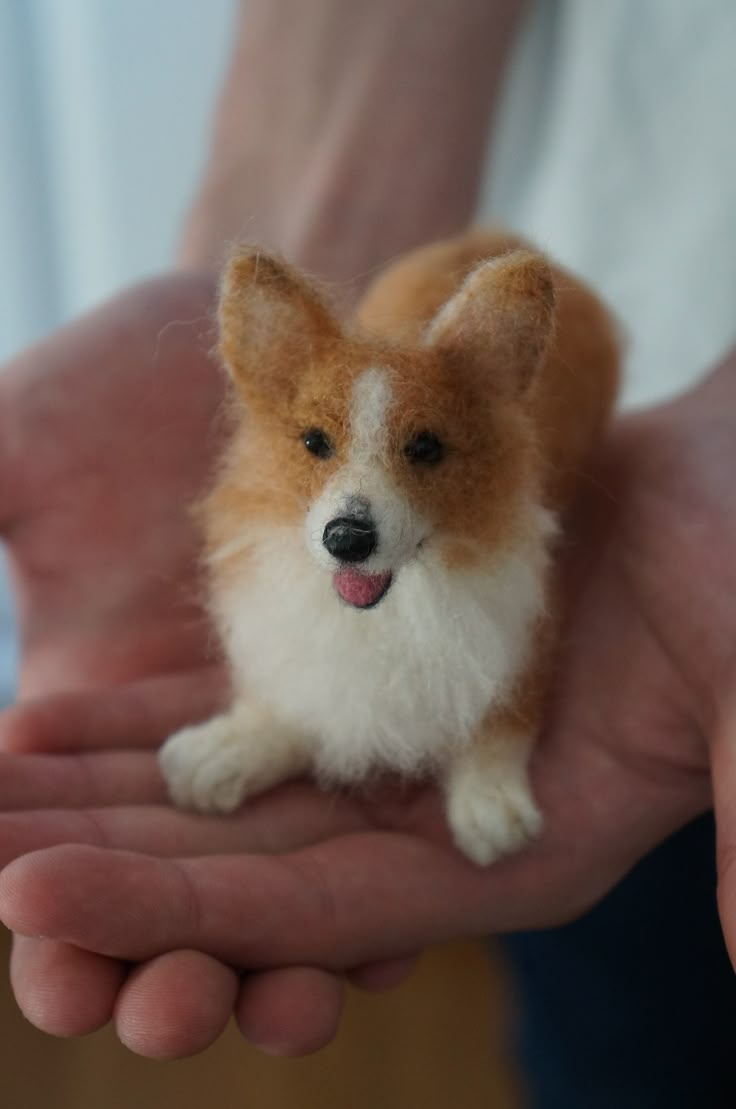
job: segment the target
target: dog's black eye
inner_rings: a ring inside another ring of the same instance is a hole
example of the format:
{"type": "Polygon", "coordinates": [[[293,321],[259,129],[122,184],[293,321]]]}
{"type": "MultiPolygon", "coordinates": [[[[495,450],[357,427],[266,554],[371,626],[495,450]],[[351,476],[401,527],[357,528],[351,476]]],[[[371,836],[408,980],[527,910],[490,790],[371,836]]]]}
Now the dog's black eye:
{"type": "Polygon", "coordinates": [[[302,435],[303,443],[307,450],[318,458],[325,459],[332,456],[334,448],[327,435],[320,428],[310,428],[302,435]]]}
{"type": "Polygon", "coordinates": [[[404,447],[404,455],[413,463],[431,465],[439,463],[444,456],[445,449],[440,439],[434,433],[423,431],[416,434],[404,447]]]}

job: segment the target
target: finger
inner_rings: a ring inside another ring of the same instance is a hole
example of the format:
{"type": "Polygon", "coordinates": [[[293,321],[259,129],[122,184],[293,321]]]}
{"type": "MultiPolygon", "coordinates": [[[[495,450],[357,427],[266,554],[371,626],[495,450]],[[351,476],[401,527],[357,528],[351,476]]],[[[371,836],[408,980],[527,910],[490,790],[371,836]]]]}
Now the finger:
{"type": "MultiPolygon", "coordinates": [[[[595,836],[580,834],[604,813],[605,850],[625,815],[609,796],[613,774],[609,767],[592,800],[572,765],[565,774],[548,774],[546,788],[537,792],[548,819],[546,835],[521,854],[481,871],[449,847],[439,796],[428,790],[408,804],[408,817],[391,812],[403,810],[399,798],[380,811],[382,821],[393,821],[402,831],[361,831],[335,836],[306,849],[272,859],[252,855],[179,860],[153,859],[121,851],[109,852],[82,846],[57,847],[13,861],[0,876],[0,916],[17,932],[54,936],[104,954],[139,961],[176,948],[197,948],[236,966],[310,965],[339,970],[394,958],[433,942],[503,930],[553,925],[584,909],[628,863],[624,852],[602,860],[595,836]]],[[[630,791],[612,791],[629,803],[630,791]]]]}
{"type": "Polygon", "coordinates": [[[231,1016],[239,987],[239,975],[219,961],[197,951],[182,950],[166,953],[135,969],[120,990],[115,1007],[115,1025],[120,1041],[137,1054],[158,1059],[171,1059],[194,1055],[210,1046],[222,1033],[231,1016]]]}
{"type": "MultiPolygon", "coordinates": [[[[629,867],[640,847],[652,843],[650,810],[659,803],[655,834],[662,834],[661,796],[629,774],[606,762],[605,775],[584,773],[585,753],[554,768],[550,755],[537,794],[547,821],[545,836],[520,854],[481,871],[448,847],[438,798],[433,820],[422,810],[422,825],[400,833],[370,831],[343,835],[278,858],[246,856],[169,860],[75,846],[55,848],[16,860],[0,876],[0,914],[15,931],[53,936],[105,954],[139,961],[176,948],[197,948],[236,966],[308,965],[340,970],[395,957],[432,943],[496,931],[556,925],[587,908],[629,867]],[[629,821],[636,833],[619,848],[617,834],[629,821]]],[[[682,804],[677,790],[674,799],[666,798],[666,819],[681,822],[682,804]]]]}
{"type": "Polygon", "coordinates": [[[347,977],[351,984],[360,989],[372,992],[383,992],[397,987],[409,978],[416,968],[419,957],[418,953],[405,957],[365,964],[348,972],[347,977]]]}
{"type": "Polygon", "coordinates": [[[331,1042],[337,1033],[344,1005],[344,985],[339,977],[311,967],[291,967],[283,969],[249,975],[241,987],[235,1010],[236,1021],[244,1037],[267,1054],[279,1056],[303,1056],[319,1050],[331,1042]]]}
{"type": "Polygon", "coordinates": [[[55,694],[18,703],[0,713],[0,749],[13,753],[86,751],[117,748],[123,749],[156,747],[179,728],[207,719],[222,707],[227,693],[227,679],[221,668],[211,667],[151,678],[123,686],[95,690],[55,694]]]}
{"type": "Polygon", "coordinates": [[[156,803],[166,800],[166,790],[155,757],[149,753],[117,751],[88,755],[0,755],[0,812],[54,808],[73,809],[99,806],[156,803]]]}
{"type": "Polygon", "coordinates": [[[306,784],[295,783],[258,798],[230,817],[209,816],[178,810],[166,805],[115,806],[77,810],[39,810],[0,814],[0,867],[25,854],[63,843],[103,846],[166,857],[207,855],[240,852],[271,854],[288,851],[329,837],[363,829],[367,826],[363,811],[346,797],[329,798],[306,784]]]}
{"type": "Polygon", "coordinates": [[[52,940],[15,936],[10,963],[11,984],[19,1006],[27,1019],[39,1029],[56,1036],[68,1037],[88,1034],[106,1025],[111,1018],[117,994],[125,977],[125,968],[120,962],[52,940]]]}
{"type": "Polygon", "coordinates": [[[736,715],[721,722],[711,746],[713,796],[716,825],[717,841],[718,902],[722,929],[732,963],[736,969],[736,715]]]}
{"type": "Polygon", "coordinates": [[[484,873],[450,851],[415,838],[381,833],[362,833],[335,838],[285,857],[222,856],[182,860],[168,860],[83,846],[63,846],[28,855],[10,864],[0,875],[0,915],[12,929],[24,934],[43,934],[112,956],[141,961],[175,948],[197,948],[239,967],[305,964],[338,970],[389,958],[432,942],[471,934],[485,922],[494,903],[494,891],[505,892],[501,876],[507,864],[484,873]]]}

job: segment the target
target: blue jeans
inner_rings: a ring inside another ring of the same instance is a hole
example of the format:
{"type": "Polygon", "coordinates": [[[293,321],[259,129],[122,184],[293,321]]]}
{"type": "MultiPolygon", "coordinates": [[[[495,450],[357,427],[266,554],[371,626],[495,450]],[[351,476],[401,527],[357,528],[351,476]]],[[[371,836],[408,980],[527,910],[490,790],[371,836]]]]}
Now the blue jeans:
{"type": "Polygon", "coordinates": [[[647,857],[599,905],[580,920],[558,929],[514,935],[503,940],[518,991],[519,1015],[516,1045],[529,1096],[529,1109],[736,1109],[736,979],[725,949],[717,914],[713,819],[709,815],[692,823],[647,857]]]}

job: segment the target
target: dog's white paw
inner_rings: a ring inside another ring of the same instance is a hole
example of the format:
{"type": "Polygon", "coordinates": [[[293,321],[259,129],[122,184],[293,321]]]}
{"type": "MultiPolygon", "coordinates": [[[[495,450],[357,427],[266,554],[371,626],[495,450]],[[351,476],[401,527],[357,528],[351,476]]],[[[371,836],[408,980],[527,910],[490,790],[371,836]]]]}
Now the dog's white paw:
{"type": "Polygon", "coordinates": [[[159,756],[160,765],[172,800],[176,805],[205,812],[228,813],[236,809],[249,792],[255,791],[250,786],[253,776],[252,756],[242,737],[234,734],[232,721],[227,717],[218,717],[206,723],[186,728],[173,735],[162,747],[159,756]]]}
{"type": "Polygon", "coordinates": [[[540,833],[543,819],[534,801],[524,767],[497,768],[495,775],[465,772],[458,775],[450,785],[447,802],[447,817],[456,845],[466,856],[479,865],[486,866],[502,856],[510,854],[522,848],[528,840],[540,833]]]}
{"type": "Polygon", "coordinates": [[[160,750],[159,761],[172,801],[179,806],[212,813],[229,813],[236,809],[246,797],[258,794],[289,778],[302,773],[309,767],[309,750],[302,737],[277,722],[267,710],[247,704],[237,704],[230,711],[199,725],[185,728],[171,737],[160,750]]]}

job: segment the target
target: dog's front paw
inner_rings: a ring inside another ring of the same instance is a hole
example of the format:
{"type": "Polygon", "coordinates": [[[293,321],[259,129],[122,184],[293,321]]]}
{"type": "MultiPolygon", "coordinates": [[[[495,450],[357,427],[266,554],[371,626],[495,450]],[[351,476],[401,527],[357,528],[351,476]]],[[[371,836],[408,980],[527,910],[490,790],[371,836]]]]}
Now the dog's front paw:
{"type": "Polygon", "coordinates": [[[542,817],[534,801],[524,767],[499,768],[494,775],[460,772],[450,784],[447,803],[447,817],[456,845],[470,859],[483,867],[503,856],[517,851],[541,831],[542,817]]]}
{"type": "Polygon", "coordinates": [[[218,717],[203,724],[186,728],[173,735],[162,747],[159,756],[160,765],[172,800],[178,806],[203,812],[228,813],[236,809],[247,794],[251,771],[242,738],[233,734],[233,725],[228,717],[218,717]]]}
{"type": "Polygon", "coordinates": [[[304,772],[309,766],[309,750],[302,737],[275,721],[269,712],[257,706],[238,704],[230,711],[200,725],[185,728],[171,737],[161,748],[159,762],[172,800],[179,806],[212,813],[229,813],[236,809],[246,797],[261,793],[281,782],[304,772]]]}

